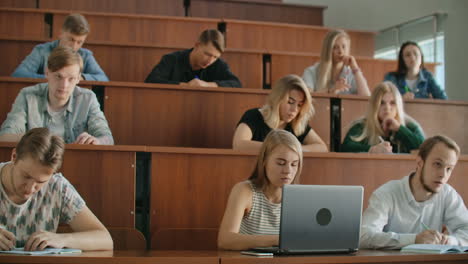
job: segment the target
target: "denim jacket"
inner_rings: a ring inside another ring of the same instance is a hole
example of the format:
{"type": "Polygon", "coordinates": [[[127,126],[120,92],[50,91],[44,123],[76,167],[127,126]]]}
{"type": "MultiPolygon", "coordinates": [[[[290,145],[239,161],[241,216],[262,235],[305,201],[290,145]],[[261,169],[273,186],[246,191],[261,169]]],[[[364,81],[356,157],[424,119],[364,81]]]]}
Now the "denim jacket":
{"type": "MultiPolygon", "coordinates": [[[[31,53],[27,56],[15,70],[12,74],[13,77],[38,78],[45,78],[45,70],[47,66],[47,62],[49,55],[59,44],[59,40],[54,41],[45,43],[35,46],[31,53]]],[[[91,51],[87,49],[81,48],[77,51],[81,56],[83,60],[83,70],[82,74],[85,80],[104,81],[110,81],[106,75],[101,68],[95,59],[91,51]]]]}
{"type": "MultiPolygon", "coordinates": [[[[416,92],[414,90],[415,98],[430,98],[430,94],[435,99],[447,99],[447,96],[444,90],[438,85],[434,79],[432,74],[428,71],[424,69],[420,69],[419,75],[416,86],[416,92]]],[[[390,81],[396,85],[402,95],[406,93],[408,90],[405,76],[401,76],[396,74],[395,72],[390,72],[392,73],[387,73],[385,77],[385,81],[390,81]]]]}
{"type": "MultiPolygon", "coordinates": [[[[100,106],[94,93],[90,90],[76,86],[68,102],[65,115],[65,130],[64,141],[72,144],[81,133],[86,132],[95,137],[106,137],[106,142],[113,145],[113,138],[106,119],[103,112],[100,110],[100,106]]],[[[51,117],[47,110],[48,102],[48,83],[42,83],[22,89],[17,97],[0,130],[0,135],[5,134],[22,134],[33,128],[40,127],[47,127],[51,121],[51,117]]]]}

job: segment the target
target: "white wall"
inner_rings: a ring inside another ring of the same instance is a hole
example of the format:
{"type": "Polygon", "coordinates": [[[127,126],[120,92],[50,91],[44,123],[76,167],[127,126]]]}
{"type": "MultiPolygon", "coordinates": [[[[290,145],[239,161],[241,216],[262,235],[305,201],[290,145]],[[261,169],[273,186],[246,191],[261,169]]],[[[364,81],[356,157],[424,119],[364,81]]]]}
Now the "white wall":
{"type": "Polygon", "coordinates": [[[376,31],[416,18],[430,14],[440,10],[449,13],[445,25],[445,77],[446,81],[445,86],[449,99],[456,100],[463,100],[468,101],[468,28],[468,0],[462,0],[352,0],[283,0],[284,3],[312,5],[328,6],[324,14],[324,25],[328,27],[336,27],[348,29],[376,31]]]}

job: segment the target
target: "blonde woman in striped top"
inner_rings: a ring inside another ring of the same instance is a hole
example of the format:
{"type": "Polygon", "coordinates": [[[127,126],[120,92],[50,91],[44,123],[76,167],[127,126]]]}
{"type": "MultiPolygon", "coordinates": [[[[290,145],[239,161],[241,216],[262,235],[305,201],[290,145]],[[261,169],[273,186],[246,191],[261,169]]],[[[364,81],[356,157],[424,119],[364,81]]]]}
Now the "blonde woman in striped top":
{"type": "Polygon", "coordinates": [[[232,189],[220,227],[218,237],[218,245],[219,249],[242,250],[254,247],[265,247],[279,245],[279,229],[282,194],[282,187],[287,184],[298,184],[302,166],[303,155],[300,142],[293,134],[284,130],[272,130],[267,136],[262,144],[255,169],[248,180],[236,184],[232,189]]]}

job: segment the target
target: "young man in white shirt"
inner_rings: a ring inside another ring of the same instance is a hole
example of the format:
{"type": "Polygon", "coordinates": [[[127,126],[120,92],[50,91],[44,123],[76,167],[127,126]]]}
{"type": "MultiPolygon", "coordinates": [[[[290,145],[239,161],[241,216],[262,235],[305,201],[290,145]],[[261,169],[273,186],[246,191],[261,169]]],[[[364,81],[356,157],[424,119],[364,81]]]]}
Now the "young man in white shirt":
{"type": "Polygon", "coordinates": [[[435,244],[468,245],[468,211],[460,195],[447,183],[460,155],[460,149],[454,141],[444,136],[435,136],[426,140],[420,147],[416,164],[416,171],[400,180],[393,180],[379,187],[371,196],[368,207],[363,214],[360,248],[378,248],[397,249],[410,244],[435,244]]]}

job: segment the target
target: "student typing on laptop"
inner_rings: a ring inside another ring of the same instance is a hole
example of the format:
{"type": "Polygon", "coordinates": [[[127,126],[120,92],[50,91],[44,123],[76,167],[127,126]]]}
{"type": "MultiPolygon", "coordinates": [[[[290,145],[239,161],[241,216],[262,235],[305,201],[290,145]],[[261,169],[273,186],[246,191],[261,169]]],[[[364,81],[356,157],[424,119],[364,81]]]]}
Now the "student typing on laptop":
{"type": "Polygon", "coordinates": [[[282,192],[283,185],[299,183],[303,157],[300,143],[294,135],[284,130],[272,130],[265,139],[262,145],[254,171],[248,180],[236,184],[232,189],[220,227],[218,237],[218,245],[219,249],[242,250],[257,247],[267,247],[279,245],[279,234],[282,192]]]}
{"type": "Polygon", "coordinates": [[[390,181],[377,189],[370,198],[368,207],[363,215],[363,220],[360,244],[360,248],[400,248],[410,244],[433,244],[468,245],[468,211],[460,195],[447,183],[456,164],[461,150],[454,141],[444,136],[435,136],[426,140],[420,147],[416,162],[416,171],[399,180],[390,181]]]}

